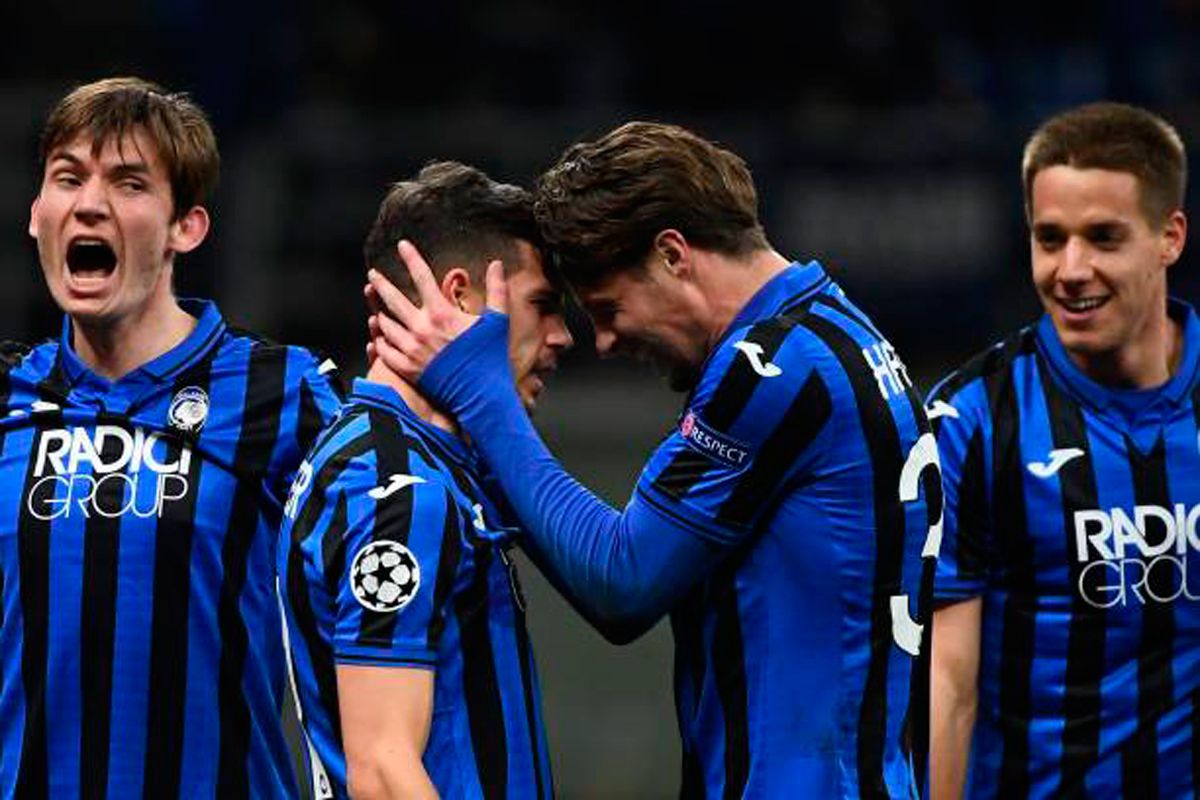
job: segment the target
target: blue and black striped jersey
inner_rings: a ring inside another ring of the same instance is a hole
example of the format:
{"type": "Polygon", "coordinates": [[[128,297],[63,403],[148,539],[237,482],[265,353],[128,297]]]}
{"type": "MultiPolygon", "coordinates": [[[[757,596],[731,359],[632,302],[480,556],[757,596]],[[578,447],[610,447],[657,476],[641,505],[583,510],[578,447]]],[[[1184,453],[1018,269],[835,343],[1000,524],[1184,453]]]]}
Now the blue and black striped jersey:
{"type": "Polygon", "coordinates": [[[346,798],[346,769],[339,716],[336,674],[337,664],[359,664],[435,670],[433,719],[424,757],[425,769],[443,797],[547,797],[553,794],[537,679],[515,567],[508,555],[511,535],[481,487],[478,457],[458,438],[418,418],[392,388],[359,379],[336,421],[323,433],[301,469],[289,499],[278,550],[280,589],[304,729],[324,775],[315,778],[331,797],[346,798]]]}
{"type": "Polygon", "coordinates": [[[978,706],[968,785],[969,797],[1192,797],[1200,785],[1200,562],[1200,468],[1197,371],[1200,366],[1200,324],[1190,307],[1172,300],[1169,314],[1184,327],[1184,350],[1175,376],[1154,390],[1112,390],[1089,379],[1070,361],[1048,316],[972,360],[933,390],[930,406],[945,470],[946,504],[945,537],[934,590],[939,605],[981,596],[983,607],[978,706]]]}
{"type": "Polygon", "coordinates": [[[919,398],[892,347],[816,263],[791,267],[767,284],[739,314],[710,356],[674,432],[661,444],[641,475],[636,497],[730,553],[671,615],[676,642],[676,695],[684,750],[683,795],[691,797],[911,797],[916,791],[914,764],[923,763],[927,746],[927,683],[917,662],[922,636],[921,582],[931,583],[941,503],[936,450],[919,398]]]}
{"type": "Polygon", "coordinates": [[[286,797],[297,791],[279,717],[286,678],[283,646],[275,632],[279,616],[273,592],[273,548],[288,487],[307,447],[338,406],[325,366],[303,349],[278,346],[227,328],[214,305],[185,299],[181,305],[198,319],[194,330],[179,346],[113,382],[91,373],[72,351],[69,319],[61,337],[11,359],[0,379],[0,647],[4,655],[0,687],[0,797],[286,797]]]}

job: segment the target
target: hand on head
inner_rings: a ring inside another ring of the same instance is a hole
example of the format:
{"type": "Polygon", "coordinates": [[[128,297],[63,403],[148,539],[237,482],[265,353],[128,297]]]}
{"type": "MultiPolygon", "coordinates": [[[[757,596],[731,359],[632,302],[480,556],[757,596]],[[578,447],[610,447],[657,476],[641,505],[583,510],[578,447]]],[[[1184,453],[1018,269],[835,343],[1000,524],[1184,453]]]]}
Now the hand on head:
{"type": "MultiPolygon", "coordinates": [[[[410,242],[402,240],[397,245],[398,255],[408,269],[419,296],[419,305],[415,304],[392,284],[383,274],[373,269],[368,272],[368,282],[364,289],[372,313],[368,320],[370,342],[367,347],[368,359],[380,358],[388,368],[406,380],[415,383],[437,354],[478,320],[479,316],[458,308],[443,295],[431,269],[419,252],[410,242]]],[[[507,314],[507,287],[501,262],[495,259],[488,266],[486,276],[486,304],[489,309],[507,314]]]]}

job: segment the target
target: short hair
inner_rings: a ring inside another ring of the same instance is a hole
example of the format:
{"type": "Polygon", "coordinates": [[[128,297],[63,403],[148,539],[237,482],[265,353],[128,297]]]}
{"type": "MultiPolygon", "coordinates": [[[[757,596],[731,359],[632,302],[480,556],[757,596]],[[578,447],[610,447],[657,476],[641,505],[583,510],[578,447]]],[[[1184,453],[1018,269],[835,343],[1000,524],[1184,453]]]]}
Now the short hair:
{"type": "Polygon", "coordinates": [[[415,287],[396,250],[397,243],[403,238],[414,244],[439,279],[453,267],[463,267],[482,285],[487,264],[498,257],[504,262],[506,273],[512,273],[518,262],[516,240],[524,240],[540,250],[541,241],[533,215],[532,197],[528,191],[518,186],[495,182],[479,169],[454,161],[428,162],[413,179],[393,184],[382,201],[376,219],[365,240],[363,252],[367,267],[377,269],[410,298],[417,299],[415,287]]]}
{"type": "Polygon", "coordinates": [[[39,153],[43,168],[55,150],[81,136],[90,139],[93,154],[98,154],[111,139],[119,143],[140,127],[155,146],[168,174],[176,219],[193,207],[205,203],[217,186],[220,161],[214,132],[203,110],[186,93],[169,93],[157,84],[135,77],[114,77],[78,86],[58,102],[48,116],[40,138],[39,153]]]}
{"type": "Polygon", "coordinates": [[[675,228],[697,247],[734,256],[769,247],[757,214],[757,194],[748,167],[739,156],[677,125],[635,121],[623,125],[594,141],[573,144],[537,182],[535,214],[548,248],[553,252],[564,277],[572,283],[587,285],[604,277],[607,273],[637,267],[651,249],[655,236],[664,229],[675,228]]]}
{"type": "Polygon", "coordinates": [[[1027,217],[1032,213],[1032,185],[1038,172],[1048,167],[1062,165],[1083,169],[1102,169],[1130,173],[1138,179],[1140,207],[1147,220],[1156,225],[1163,223],[1170,214],[1183,206],[1187,176],[1187,161],[1184,145],[1176,129],[1159,116],[1141,108],[1114,102],[1096,102],[1070,109],[1047,120],[1031,135],[1024,150],[1022,169],[1027,217]]]}

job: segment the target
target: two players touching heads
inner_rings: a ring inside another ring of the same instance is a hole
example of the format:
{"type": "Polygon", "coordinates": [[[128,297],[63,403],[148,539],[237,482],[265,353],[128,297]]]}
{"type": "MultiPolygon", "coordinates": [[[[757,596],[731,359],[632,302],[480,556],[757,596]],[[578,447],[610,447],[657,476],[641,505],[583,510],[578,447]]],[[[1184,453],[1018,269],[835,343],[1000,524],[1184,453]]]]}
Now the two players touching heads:
{"type": "Polygon", "coordinates": [[[286,691],[296,692],[313,793],[320,797],[551,796],[554,790],[525,605],[510,551],[520,546],[588,623],[614,642],[628,642],[668,615],[674,632],[683,796],[913,797],[928,783],[933,796],[1178,796],[1192,791],[1198,625],[1187,577],[1194,556],[1189,509],[1200,506],[1195,395],[1200,333],[1192,308],[1166,295],[1166,271],[1184,249],[1186,156],[1175,130],[1148,112],[1113,104],[1088,105],[1051,119],[1029,140],[1024,165],[1034,284],[1047,315],[947,377],[931,394],[932,424],[893,347],[820,265],[776,252],[758,220],[755,184],[740,157],[677,126],[634,122],[570,148],[529,192],[457,163],[437,162],[390,189],[364,247],[370,277],[370,368],[344,399],[329,361],[227,326],[212,303],[174,297],[174,262],[205,240],[218,159],[211,127],[189,98],[131,78],[77,88],[50,113],[43,142],[43,180],[29,219],[48,288],[65,315],[62,339],[31,348],[7,346],[0,390],[0,574],[8,667],[0,678],[0,785],[7,796],[294,797],[298,790],[278,715],[286,691]],[[571,338],[561,315],[569,291],[592,320],[599,352],[654,361],[687,400],[622,510],[604,504],[558,465],[527,418],[571,338]]]}

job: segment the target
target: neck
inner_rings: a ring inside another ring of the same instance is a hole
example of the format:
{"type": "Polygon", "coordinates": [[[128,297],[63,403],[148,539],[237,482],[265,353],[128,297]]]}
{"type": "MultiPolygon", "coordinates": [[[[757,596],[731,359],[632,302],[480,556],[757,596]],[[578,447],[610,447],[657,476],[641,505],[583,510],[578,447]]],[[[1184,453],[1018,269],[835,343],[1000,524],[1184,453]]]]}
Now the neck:
{"type": "Polygon", "coordinates": [[[760,289],[789,265],[790,261],[773,249],[763,249],[739,258],[730,258],[718,255],[713,256],[715,268],[704,271],[702,288],[707,300],[707,310],[710,327],[707,345],[710,352],[737,315],[760,289]]]}
{"type": "Polygon", "coordinates": [[[401,396],[407,406],[421,419],[456,436],[460,434],[459,428],[453,418],[438,410],[412,385],[386,367],[381,359],[376,359],[371,365],[365,377],[369,381],[391,387],[401,396]]]}
{"type": "Polygon", "coordinates": [[[1116,350],[1095,354],[1068,352],[1073,362],[1089,377],[1104,385],[1120,388],[1149,389],[1161,386],[1168,382],[1178,369],[1183,351],[1183,326],[1164,313],[1148,320],[1144,330],[1130,342],[1116,350]]]}
{"type": "Polygon", "coordinates": [[[164,308],[145,308],[137,315],[128,315],[113,323],[103,324],[92,324],[72,318],[72,346],[77,356],[95,373],[111,380],[117,379],[162,355],[182,343],[196,326],[197,320],[181,308],[171,296],[164,308]]]}

